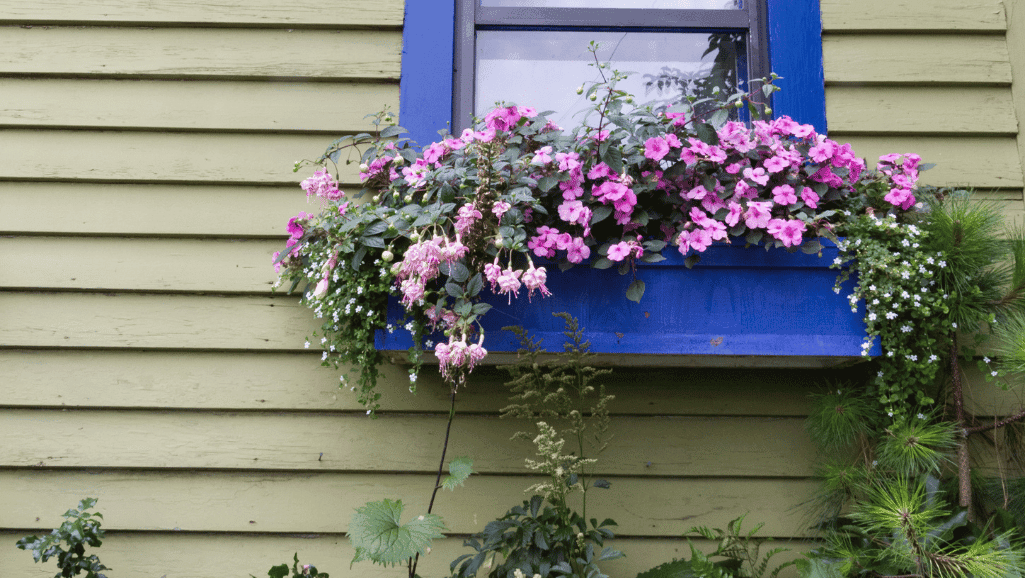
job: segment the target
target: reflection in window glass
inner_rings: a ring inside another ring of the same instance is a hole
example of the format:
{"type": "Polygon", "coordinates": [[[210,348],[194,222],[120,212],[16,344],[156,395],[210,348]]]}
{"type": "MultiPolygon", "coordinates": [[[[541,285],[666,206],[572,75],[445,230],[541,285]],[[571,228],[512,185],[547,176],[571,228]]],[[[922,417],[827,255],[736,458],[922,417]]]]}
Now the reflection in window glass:
{"type": "Polygon", "coordinates": [[[553,7],[576,8],[609,8],[668,9],[741,9],[741,0],[481,0],[481,6],[492,7],[553,7]]]}
{"type": "Polygon", "coordinates": [[[545,111],[557,111],[550,119],[567,129],[585,122],[579,114],[592,104],[582,95],[576,95],[576,88],[586,83],[601,81],[601,73],[593,66],[594,58],[587,48],[592,40],[599,44],[598,59],[631,76],[619,88],[633,94],[637,103],[672,104],[686,95],[708,96],[715,86],[728,93],[736,90],[738,78],[743,78],[743,70],[738,75],[738,56],[744,51],[740,35],[725,33],[594,32],[489,30],[477,32],[477,64],[475,98],[475,115],[482,116],[500,100],[545,111]]]}

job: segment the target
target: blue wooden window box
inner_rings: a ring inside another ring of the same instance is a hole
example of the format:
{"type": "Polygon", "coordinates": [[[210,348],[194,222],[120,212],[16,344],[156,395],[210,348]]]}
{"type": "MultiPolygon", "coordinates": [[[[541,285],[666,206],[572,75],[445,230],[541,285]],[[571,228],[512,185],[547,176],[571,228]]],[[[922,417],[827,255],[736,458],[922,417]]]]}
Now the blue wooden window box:
{"type": "MultiPolygon", "coordinates": [[[[720,365],[769,366],[778,364],[812,366],[828,366],[861,357],[865,333],[862,310],[853,313],[847,298],[853,280],[839,294],[833,291],[838,271],[829,268],[838,252],[830,243],[821,256],[736,244],[711,246],[694,268],[687,270],[679,253],[667,249],[666,260],[655,264],[638,263],[637,277],[646,283],[646,292],[639,304],[627,300],[624,292],[634,277],[620,274],[614,269],[598,270],[581,265],[564,272],[550,271],[547,284],[553,296],[528,300],[522,288],[519,299],[482,292],[494,307],[484,318],[485,348],[492,354],[513,354],[519,347],[514,335],[501,327],[523,325],[551,351],[562,351],[563,322],[551,313],[565,311],[578,318],[593,351],[605,354],[622,354],[616,364],[720,365]]],[[[412,345],[410,333],[400,328],[391,333],[379,332],[376,346],[382,350],[406,350],[412,345]]],[[[398,320],[404,311],[396,299],[389,304],[389,319],[398,320]]],[[[509,356],[497,355],[492,360],[505,363],[509,356]]],[[[869,355],[879,355],[879,346],[876,342],[869,355]]]]}

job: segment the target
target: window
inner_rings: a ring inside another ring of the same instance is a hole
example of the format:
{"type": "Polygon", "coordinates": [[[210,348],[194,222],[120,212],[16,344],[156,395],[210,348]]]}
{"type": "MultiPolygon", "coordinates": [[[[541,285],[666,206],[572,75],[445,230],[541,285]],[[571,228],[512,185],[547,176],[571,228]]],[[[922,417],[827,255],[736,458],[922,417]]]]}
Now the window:
{"type": "MultiPolygon", "coordinates": [[[[548,70],[539,79],[554,97],[567,90],[557,84],[562,80],[575,88],[581,80],[568,80],[571,69],[587,64],[559,44],[574,35],[600,40],[604,34],[605,49],[616,63],[617,56],[628,62],[622,69],[637,70],[638,64],[646,63],[638,82],[657,82],[659,77],[679,89],[684,82],[703,82],[708,86],[768,75],[770,70],[780,75],[782,91],[773,96],[775,114],[785,114],[825,132],[819,0],[649,0],[655,9],[618,8],[631,0],[442,0],[406,2],[401,89],[401,122],[420,145],[435,141],[438,129],[463,126],[474,112],[474,99],[480,101],[479,111],[488,108],[497,97],[544,109],[562,107],[528,102],[510,91],[516,84],[504,81],[518,68],[548,70]],[[702,60],[701,55],[712,43],[715,50],[702,60]]],[[[648,98],[661,96],[649,90],[648,98]]]]}

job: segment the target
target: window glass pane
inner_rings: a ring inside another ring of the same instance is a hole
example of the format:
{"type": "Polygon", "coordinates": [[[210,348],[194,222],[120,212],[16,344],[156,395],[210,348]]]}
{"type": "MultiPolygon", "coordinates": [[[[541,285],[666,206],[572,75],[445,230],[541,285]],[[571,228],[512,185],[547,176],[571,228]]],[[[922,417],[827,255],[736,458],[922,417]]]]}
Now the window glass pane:
{"type": "Polygon", "coordinates": [[[553,7],[576,8],[645,8],[668,9],[741,9],[741,0],[481,0],[481,6],[492,7],[553,7]]]}
{"type": "Polygon", "coordinates": [[[558,112],[550,119],[567,129],[584,122],[577,113],[587,109],[591,103],[582,95],[576,95],[576,88],[589,81],[601,81],[601,76],[587,48],[592,40],[599,44],[598,61],[611,61],[615,69],[632,74],[619,88],[634,94],[636,103],[668,104],[679,101],[685,93],[707,97],[715,86],[728,93],[736,90],[738,74],[738,56],[744,53],[741,35],[736,33],[697,33],[485,30],[477,32],[477,63],[475,93],[475,114],[482,117],[498,100],[533,107],[539,111],[553,110],[558,112]]]}

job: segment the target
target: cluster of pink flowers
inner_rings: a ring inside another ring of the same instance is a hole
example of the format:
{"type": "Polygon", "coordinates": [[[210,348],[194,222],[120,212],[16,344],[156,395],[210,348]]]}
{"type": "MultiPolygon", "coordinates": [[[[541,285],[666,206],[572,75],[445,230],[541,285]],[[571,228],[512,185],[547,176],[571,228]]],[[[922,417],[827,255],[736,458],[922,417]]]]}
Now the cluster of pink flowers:
{"type": "Polygon", "coordinates": [[[918,167],[921,159],[919,155],[911,153],[904,154],[890,154],[880,157],[877,167],[881,173],[888,176],[893,186],[892,190],[883,198],[888,202],[904,210],[908,210],[915,204],[916,200],[913,192],[919,177],[918,167]]]}
{"type": "MultiPolygon", "coordinates": [[[[301,212],[289,220],[287,226],[287,231],[290,236],[286,243],[286,249],[291,257],[295,257],[299,256],[302,247],[298,244],[305,233],[303,226],[304,222],[314,217],[314,215],[305,212],[301,212]]],[[[279,259],[281,252],[279,251],[272,254],[272,259],[275,263],[275,271],[280,274],[282,265],[279,259]]]]}
{"type": "Polygon", "coordinates": [[[534,290],[538,290],[542,296],[549,296],[550,292],[545,285],[547,275],[545,267],[535,268],[534,264],[530,261],[527,270],[514,269],[511,265],[503,270],[496,255],[494,262],[485,265],[484,270],[485,279],[490,283],[492,292],[498,295],[509,295],[510,303],[513,296],[518,296],[518,291],[522,285],[528,288],[528,300],[532,295],[534,290]]]}
{"type": "Polygon", "coordinates": [[[440,263],[445,262],[451,264],[463,258],[469,250],[460,240],[458,234],[455,240],[451,240],[445,237],[435,236],[430,241],[421,241],[410,245],[404,255],[403,260],[395,265],[396,280],[403,295],[402,303],[408,308],[416,304],[422,304],[425,296],[427,283],[438,277],[440,263]]]}
{"type": "Polygon", "coordinates": [[[301,187],[307,194],[307,200],[312,196],[320,197],[332,201],[336,201],[341,199],[345,196],[344,192],[340,191],[335,180],[324,167],[314,172],[314,175],[306,179],[301,182],[301,187]]]}
{"type": "Polygon", "coordinates": [[[472,371],[477,364],[486,357],[487,351],[483,346],[483,332],[477,343],[467,344],[465,336],[457,339],[453,336],[448,343],[438,343],[435,348],[435,354],[439,361],[439,368],[442,375],[445,379],[450,379],[454,374],[454,370],[464,367],[467,372],[472,371]]]}

